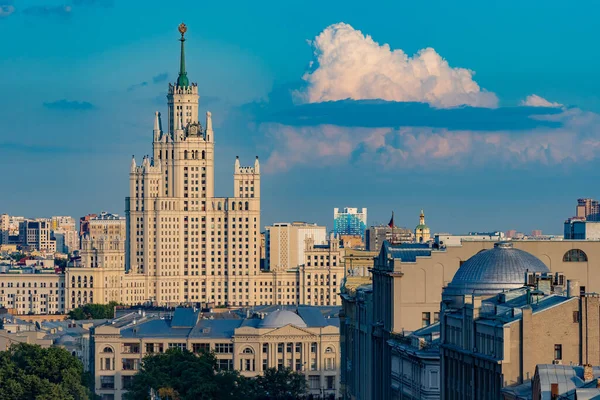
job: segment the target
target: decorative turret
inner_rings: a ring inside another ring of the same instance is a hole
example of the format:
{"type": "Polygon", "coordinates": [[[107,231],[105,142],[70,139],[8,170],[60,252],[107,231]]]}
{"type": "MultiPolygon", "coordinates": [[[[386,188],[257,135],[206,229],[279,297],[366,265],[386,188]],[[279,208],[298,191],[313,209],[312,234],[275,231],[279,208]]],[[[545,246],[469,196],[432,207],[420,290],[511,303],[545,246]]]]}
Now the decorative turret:
{"type": "Polygon", "coordinates": [[[131,172],[135,172],[136,167],[136,163],[134,155],[132,155],[131,168],[131,172]]]}
{"type": "Polygon", "coordinates": [[[159,141],[161,137],[161,129],[160,114],[157,110],[155,113],[154,130],[153,128],[154,136],[154,141],[159,141]]]}
{"type": "Polygon", "coordinates": [[[212,115],[210,111],[206,111],[206,123],[205,140],[210,142],[212,137],[213,137],[212,120],[212,115]]]}
{"type": "Polygon", "coordinates": [[[189,87],[189,82],[186,71],[185,66],[185,55],[184,46],[185,38],[184,36],[187,30],[187,26],[182,22],[179,26],[178,29],[181,35],[180,41],[181,41],[180,65],[179,75],[177,81],[177,86],[184,87],[189,87]]]}
{"type": "Polygon", "coordinates": [[[254,167],[254,173],[259,175],[260,171],[259,159],[257,155],[255,160],[254,167]]]}
{"type": "Polygon", "coordinates": [[[234,173],[237,173],[240,169],[240,167],[239,156],[236,156],[236,158],[234,166],[234,173]]]}

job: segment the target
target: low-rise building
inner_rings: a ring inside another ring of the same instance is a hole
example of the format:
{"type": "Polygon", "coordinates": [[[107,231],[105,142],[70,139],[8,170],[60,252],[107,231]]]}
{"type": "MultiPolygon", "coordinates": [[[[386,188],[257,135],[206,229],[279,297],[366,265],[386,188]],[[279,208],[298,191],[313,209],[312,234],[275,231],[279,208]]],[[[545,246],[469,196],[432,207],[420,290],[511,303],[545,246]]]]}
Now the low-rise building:
{"type": "Polygon", "coordinates": [[[339,389],[340,350],[339,345],[339,319],[330,315],[325,316],[318,307],[299,307],[295,310],[278,310],[265,313],[258,312],[248,318],[241,318],[234,314],[222,314],[220,318],[206,318],[193,308],[176,308],[171,318],[150,316],[143,313],[126,315],[106,324],[95,327],[92,332],[93,371],[96,393],[104,400],[120,400],[140,367],[142,358],[148,354],[163,352],[170,348],[184,349],[197,353],[208,351],[215,352],[219,369],[238,370],[243,376],[252,377],[259,375],[268,368],[289,368],[305,375],[308,383],[310,394],[323,397],[332,395],[337,397],[339,389]]]}

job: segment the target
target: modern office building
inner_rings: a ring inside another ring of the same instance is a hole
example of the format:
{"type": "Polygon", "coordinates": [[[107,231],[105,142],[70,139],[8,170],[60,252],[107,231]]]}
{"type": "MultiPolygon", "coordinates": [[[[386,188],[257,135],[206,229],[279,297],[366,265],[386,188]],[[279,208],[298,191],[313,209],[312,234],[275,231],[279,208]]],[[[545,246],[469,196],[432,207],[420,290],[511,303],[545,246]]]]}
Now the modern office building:
{"type": "Polygon", "coordinates": [[[338,397],[340,366],[339,321],[334,310],[321,309],[313,307],[300,307],[292,309],[274,309],[258,310],[247,319],[234,314],[206,316],[191,308],[176,308],[172,317],[159,317],[142,314],[130,314],[92,329],[93,373],[96,393],[102,400],[121,400],[132,378],[137,372],[145,355],[163,352],[170,348],[186,349],[195,353],[214,351],[219,369],[239,371],[243,376],[252,377],[259,375],[269,368],[290,368],[306,376],[310,394],[324,398],[331,396],[338,397]]]}
{"type": "Polygon", "coordinates": [[[360,235],[363,240],[364,241],[367,224],[367,209],[365,208],[357,209],[359,208],[344,208],[341,210],[338,208],[334,208],[334,227],[333,232],[336,237],[340,237],[342,235],[360,235]]]}
{"type": "Polygon", "coordinates": [[[600,240],[600,221],[588,221],[581,218],[571,218],[566,220],[564,224],[564,240],[600,240]]]}

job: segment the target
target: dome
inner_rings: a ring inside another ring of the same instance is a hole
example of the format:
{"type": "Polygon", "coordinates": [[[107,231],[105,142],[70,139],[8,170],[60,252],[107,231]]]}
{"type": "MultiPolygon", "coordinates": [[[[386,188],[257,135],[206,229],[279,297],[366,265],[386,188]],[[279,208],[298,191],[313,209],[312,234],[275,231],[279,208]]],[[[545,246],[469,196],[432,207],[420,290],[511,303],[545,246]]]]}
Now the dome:
{"type": "Polygon", "coordinates": [[[277,310],[267,315],[260,325],[260,328],[279,328],[291,324],[298,327],[302,327],[306,328],[307,326],[303,319],[297,314],[291,311],[285,310],[277,310]]]}
{"type": "Polygon", "coordinates": [[[540,259],[525,251],[513,248],[513,244],[509,242],[499,242],[494,244],[494,248],[482,251],[468,259],[458,270],[451,282],[444,290],[444,295],[459,296],[471,294],[480,295],[492,295],[509,289],[520,288],[525,284],[525,272],[550,272],[548,268],[540,259]]]}

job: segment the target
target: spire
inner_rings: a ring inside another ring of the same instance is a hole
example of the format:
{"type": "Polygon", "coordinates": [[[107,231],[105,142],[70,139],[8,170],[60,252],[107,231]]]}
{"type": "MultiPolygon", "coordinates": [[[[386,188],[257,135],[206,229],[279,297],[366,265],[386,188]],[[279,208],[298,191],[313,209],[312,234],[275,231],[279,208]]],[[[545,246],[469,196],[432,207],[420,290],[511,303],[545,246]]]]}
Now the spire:
{"type": "Polygon", "coordinates": [[[184,36],[187,30],[187,26],[182,22],[179,26],[178,29],[181,35],[180,41],[181,43],[180,64],[180,68],[178,77],[177,82],[177,86],[184,87],[189,86],[189,82],[186,71],[185,66],[185,59],[184,44],[185,40],[184,36]]]}
{"type": "Polygon", "coordinates": [[[236,158],[234,166],[234,173],[238,173],[240,169],[240,167],[239,156],[236,156],[236,158]]]}
{"type": "Polygon", "coordinates": [[[134,172],[136,168],[136,164],[134,155],[132,155],[131,170],[131,172],[134,172]]]}
{"type": "Polygon", "coordinates": [[[255,160],[254,167],[254,173],[259,175],[260,171],[259,159],[257,155],[255,160]]]}
{"type": "Polygon", "coordinates": [[[423,209],[421,209],[420,218],[420,225],[424,225],[425,223],[425,217],[423,209]]]}

